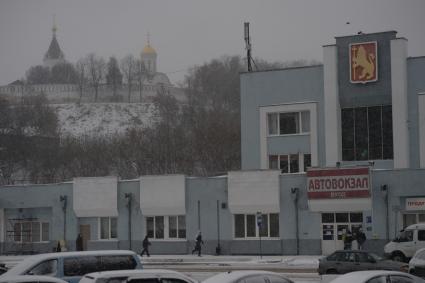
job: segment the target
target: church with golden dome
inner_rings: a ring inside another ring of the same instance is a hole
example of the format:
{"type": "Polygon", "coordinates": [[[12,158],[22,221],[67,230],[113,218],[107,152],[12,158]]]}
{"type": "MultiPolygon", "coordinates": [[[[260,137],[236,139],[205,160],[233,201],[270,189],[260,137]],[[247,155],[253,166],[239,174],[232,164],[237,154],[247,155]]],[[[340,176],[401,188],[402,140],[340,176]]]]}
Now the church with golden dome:
{"type": "MultiPolygon", "coordinates": [[[[144,69],[145,74],[141,84],[135,81],[131,87],[124,83],[118,87],[117,94],[113,97],[110,87],[105,83],[100,86],[99,91],[99,102],[116,102],[117,97],[121,98],[120,102],[135,102],[150,103],[159,91],[175,97],[177,101],[184,102],[186,98],[182,89],[173,85],[166,74],[157,71],[157,61],[158,55],[155,49],[151,45],[149,32],[147,38],[147,43],[142,50],[139,58],[144,69]],[[130,88],[131,95],[128,97],[128,89],[130,88]]],[[[31,93],[36,94],[41,93],[45,94],[49,101],[53,103],[75,102],[80,101],[79,86],[76,84],[44,84],[30,85],[26,84],[22,81],[16,81],[8,85],[0,86],[0,95],[4,96],[12,100],[17,99],[25,93],[31,93]]],[[[61,49],[57,37],[58,29],[54,19],[52,29],[52,38],[47,51],[44,55],[42,62],[44,67],[49,67],[50,69],[57,64],[67,63],[64,52],[61,49]]],[[[87,85],[81,102],[93,102],[92,96],[93,90],[87,85]]]]}

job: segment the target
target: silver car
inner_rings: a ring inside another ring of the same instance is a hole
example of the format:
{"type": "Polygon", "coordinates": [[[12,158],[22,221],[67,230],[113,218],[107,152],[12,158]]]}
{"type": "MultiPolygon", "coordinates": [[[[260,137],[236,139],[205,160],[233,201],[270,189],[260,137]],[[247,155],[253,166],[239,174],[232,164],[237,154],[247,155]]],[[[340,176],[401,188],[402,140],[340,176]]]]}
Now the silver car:
{"type": "Polygon", "coordinates": [[[425,248],[421,248],[423,249],[418,250],[412,258],[409,263],[409,273],[414,274],[418,276],[423,277],[425,278],[425,248]]]}
{"type": "Polygon", "coordinates": [[[408,265],[405,263],[398,262],[390,260],[386,260],[372,253],[364,251],[356,250],[341,250],[335,252],[329,256],[319,259],[319,265],[318,272],[320,275],[325,274],[344,274],[350,272],[356,271],[371,270],[388,270],[408,272],[408,265]]]}

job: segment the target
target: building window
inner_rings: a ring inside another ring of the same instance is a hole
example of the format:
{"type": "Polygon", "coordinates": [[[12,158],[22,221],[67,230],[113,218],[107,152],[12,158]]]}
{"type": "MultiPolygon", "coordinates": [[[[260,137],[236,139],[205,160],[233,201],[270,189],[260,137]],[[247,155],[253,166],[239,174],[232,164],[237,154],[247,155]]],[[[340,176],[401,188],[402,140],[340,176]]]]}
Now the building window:
{"type": "Polygon", "coordinates": [[[275,213],[269,214],[262,214],[262,224],[260,228],[257,224],[257,214],[234,214],[234,237],[243,239],[246,238],[258,238],[256,237],[274,238],[279,237],[279,214],[275,213]]]}
{"type": "Polygon", "coordinates": [[[146,217],[146,229],[148,237],[154,239],[186,239],[186,223],[184,214],[177,216],[156,216],[146,217]]]}
{"type": "Polygon", "coordinates": [[[270,135],[281,135],[302,134],[310,132],[310,111],[303,111],[299,112],[295,112],[273,113],[267,113],[268,133],[270,135]]]}
{"type": "Polygon", "coordinates": [[[307,168],[311,167],[311,154],[305,154],[303,155],[304,161],[304,172],[307,172],[307,168]]]}
{"type": "Polygon", "coordinates": [[[372,160],[393,159],[393,153],[392,118],[392,105],[386,105],[384,106],[363,107],[353,108],[346,108],[341,110],[342,132],[342,155],[344,161],[367,160],[372,160]]]}
{"type": "Polygon", "coordinates": [[[101,217],[100,219],[99,217],[100,227],[100,239],[104,240],[117,239],[117,218],[115,217],[101,217]]]}
{"type": "Polygon", "coordinates": [[[49,222],[28,221],[20,222],[14,223],[13,228],[13,240],[16,242],[22,242],[26,243],[33,242],[44,242],[49,241],[49,222]]]}
{"type": "Polygon", "coordinates": [[[283,174],[290,173],[295,173],[300,172],[299,161],[299,154],[290,154],[288,155],[270,155],[269,158],[269,169],[280,169],[283,174]]]}

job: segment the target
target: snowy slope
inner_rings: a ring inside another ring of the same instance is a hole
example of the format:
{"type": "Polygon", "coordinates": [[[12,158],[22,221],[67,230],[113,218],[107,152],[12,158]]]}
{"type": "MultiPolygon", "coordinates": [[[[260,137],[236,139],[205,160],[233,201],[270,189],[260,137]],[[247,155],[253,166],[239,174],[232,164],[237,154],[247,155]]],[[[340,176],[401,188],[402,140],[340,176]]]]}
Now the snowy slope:
{"type": "Polygon", "coordinates": [[[149,126],[155,112],[153,104],[145,103],[89,103],[80,105],[74,104],[58,104],[50,105],[56,110],[58,117],[62,135],[70,134],[74,136],[99,134],[104,135],[119,133],[123,133],[127,129],[131,127],[140,127],[149,126]]]}

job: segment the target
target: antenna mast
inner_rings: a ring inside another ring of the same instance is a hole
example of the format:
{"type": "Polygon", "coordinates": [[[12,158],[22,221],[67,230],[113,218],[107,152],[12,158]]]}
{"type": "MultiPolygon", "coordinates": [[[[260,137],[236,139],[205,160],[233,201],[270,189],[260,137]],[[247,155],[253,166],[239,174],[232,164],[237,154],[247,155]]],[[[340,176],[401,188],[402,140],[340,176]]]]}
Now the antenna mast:
{"type": "Polygon", "coordinates": [[[251,46],[249,32],[249,22],[245,22],[244,25],[244,39],[246,44],[247,56],[247,62],[248,72],[252,72],[251,59],[251,46]]]}

